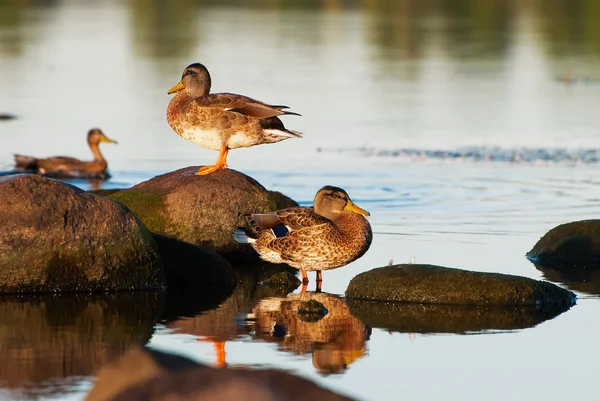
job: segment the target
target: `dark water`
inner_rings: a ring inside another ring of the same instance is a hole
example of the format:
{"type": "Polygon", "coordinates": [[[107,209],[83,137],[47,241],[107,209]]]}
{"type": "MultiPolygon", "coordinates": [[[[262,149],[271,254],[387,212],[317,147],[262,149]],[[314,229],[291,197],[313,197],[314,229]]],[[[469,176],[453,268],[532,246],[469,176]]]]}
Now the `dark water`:
{"type": "Polygon", "coordinates": [[[594,217],[599,210],[600,174],[598,170],[600,74],[600,3],[591,0],[447,1],[258,1],[251,7],[235,1],[21,1],[0,2],[0,114],[17,118],[0,120],[0,165],[10,168],[13,154],[89,156],[84,137],[88,129],[97,125],[120,144],[102,147],[114,178],[104,183],[72,182],[82,187],[127,188],[162,172],[215,161],[217,153],[194,146],[174,134],[166,122],[167,90],[177,82],[184,67],[195,60],[205,63],[213,75],[213,91],[239,92],[268,102],[287,104],[304,116],[285,118],[287,127],[307,133],[303,139],[230,152],[229,165],[307,205],[318,188],[329,183],[345,188],[356,203],[370,212],[375,235],[372,247],[364,257],[346,267],[324,273],[323,294],[310,294],[331,312],[314,322],[292,312],[301,301],[296,293],[290,295],[245,283],[229,293],[225,291],[99,295],[12,297],[0,298],[0,399],[84,399],[99,365],[134,343],[144,343],[211,364],[220,363],[217,344],[224,344],[225,362],[231,366],[283,368],[358,399],[531,400],[593,399],[595,392],[595,347],[599,338],[600,278],[595,271],[583,276],[538,270],[523,256],[543,234],[560,223],[594,217]],[[390,263],[416,261],[481,271],[501,272],[557,282],[578,293],[577,305],[555,317],[535,310],[379,306],[344,301],[342,296],[351,278],[361,272],[390,263]]]}

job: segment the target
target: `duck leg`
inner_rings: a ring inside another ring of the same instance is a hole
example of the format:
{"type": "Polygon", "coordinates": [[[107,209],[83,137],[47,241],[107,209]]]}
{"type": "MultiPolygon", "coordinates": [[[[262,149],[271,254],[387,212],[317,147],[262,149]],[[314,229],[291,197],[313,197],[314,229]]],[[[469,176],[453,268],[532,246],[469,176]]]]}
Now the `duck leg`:
{"type": "Polygon", "coordinates": [[[196,175],[206,175],[214,172],[221,169],[225,169],[227,166],[226,160],[228,153],[229,149],[225,146],[221,146],[219,156],[215,164],[211,165],[202,166],[196,173],[196,175]]]}
{"type": "Polygon", "coordinates": [[[220,368],[226,366],[225,355],[225,341],[213,341],[216,357],[216,366],[220,368]]]}
{"type": "Polygon", "coordinates": [[[302,283],[304,284],[308,284],[309,282],[307,274],[304,268],[301,267],[302,279],[302,283]]]}
{"type": "Polygon", "coordinates": [[[316,281],[318,282],[322,282],[322,272],[321,270],[317,270],[316,273],[316,281]]]}

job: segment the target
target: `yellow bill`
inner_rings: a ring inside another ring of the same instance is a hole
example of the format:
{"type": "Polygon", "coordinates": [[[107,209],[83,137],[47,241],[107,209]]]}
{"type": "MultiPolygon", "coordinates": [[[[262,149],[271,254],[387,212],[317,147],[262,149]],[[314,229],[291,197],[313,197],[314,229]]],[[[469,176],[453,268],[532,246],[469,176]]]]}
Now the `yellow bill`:
{"type": "Polygon", "coordinates": [[[118,142],[109,138],[103,134],[100,139],[100,142],[109,143],[119,144],[118,143],[118,142]]]}
{"type": "Polygon", "coordinates": [[[348,201],[344,209],[347,210],[363,215],[368,216],[370,216],[370,213],[354,204],[351,200],[348,200],[348,201]]]}
{"type": "Polygon", "coordinates": [[[186,88],[184,84],[180,81],[180,82],[168,91],[168,94],[170,94],[178,92],[186,88]]]}

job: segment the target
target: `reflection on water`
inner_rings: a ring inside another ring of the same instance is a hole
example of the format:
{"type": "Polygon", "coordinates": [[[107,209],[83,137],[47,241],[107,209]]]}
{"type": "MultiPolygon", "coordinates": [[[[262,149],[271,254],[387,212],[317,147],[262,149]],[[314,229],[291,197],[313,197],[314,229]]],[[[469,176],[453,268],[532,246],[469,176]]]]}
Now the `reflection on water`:
{"type": "Polygon", "coordinates": [[[494,332],[502,330],[515,330],[533,327],[547,320],[551,319],[568,310],[570,306],[561,305],[560,309],[513,306],[474,306],[384,302],[360,300],[347,300],[351,313],[370,326],[403,333],[454,333],[459,334],[483,332],[494,332]]]}
{"type": "Polygon", "coordinates": [[[545,279],[560,284],[562,284],[570,290],[577,291],[600,296],[600,268],[596,267],[589,268],[567,267],[563,269],[559,268],[545,267],[540,266],[534,263],[537,269],[541,271],[545,279]]]}
{"type": "Polygon", "coordinates": [[[260,301],[252,311],[255,319],[253,323],[255,340],[278,343],[281,350],[297,354],[312,354],[312,363],[320,374],[342,373],[357,359],[365,355],[366,343],[372,330],[351,314],[344,299],[336,295],[319,292],[308,292],[303,294],[292,294],[286,298],[267,298],[260,301]],[[314,308],[314,302],[324,310],[311,312],[302,312],[308,308],[314,308]]]}
{"type": "Polygon", "coordinates": [[[145,344],[151,337],[161,309],[163,297],[162,292],[147,292],[102,294],[60,294],[0,296],[0,382],[0,386],[11,389],[23,397],[56,394],[73,391],[71,387],[80,377],[93,375],[104,362],[120,355],[132,344],[145,344]]]}

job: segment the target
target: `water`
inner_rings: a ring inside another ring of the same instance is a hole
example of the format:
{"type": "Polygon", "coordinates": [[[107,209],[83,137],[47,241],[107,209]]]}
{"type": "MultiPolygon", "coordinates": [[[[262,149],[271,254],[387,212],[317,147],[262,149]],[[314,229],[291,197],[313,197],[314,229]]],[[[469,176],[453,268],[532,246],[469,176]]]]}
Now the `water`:
{"type": "MultiPolygon", "coordinates": [[[[547,230],[564,222],[596,217],[600,179],[597,160],[544,157],[438,157],[424,151],[453,151],[472,147],[491,155],[531,154],[586,154],[600,148],[598,100],[600,93],[600,30],[596,29],[600,10],[595,1],[433,1],[295,2],[261,1],[251,8],[234,2],[66,1],[0,2],[0,112],[18,116],[13,120],[0,120],[0,166],[10,166],[13,154],[88,156],[84,133],[97,125],[120,144],[103,146],[113,177],[102,188],[127,187],[169,170],[216,161],[217,153],[194,146],[174,134],[166,122],[167,90],[177,82],[185,65],[201,60],[212,72],[213,90],[243,93],[268,102],[287,104],[304,117],[285,117],[287,127],[307,133],[303,139],[230,152],[229,165],[252,176],[268,188],[281,191],[307,205],[318,188],[329,183],[345,188],[358,205],[370,211],[375,238],[367,255],[346,267],[324,273],[323,290],[351,328],[340,333],[331,328],[316,343],[276,341],[255,326],[234,319],[240,313],[248,313],[269,295],[259,288],[238,288],[218,309],[197,299],[171,303],[170,314],[147,311],[143,319],[114,321],[111,310],[122,301],[99,298],[7,298],[2,300],[0,399],[83,399],[102,361],[133,343],[144,343],[211,364],[217,363],[212,340],[224,340],[228,366],[280,367],[362,400],[398,399],[497,400],[588,398],[594,393],[596,359],[592,351],[600,332],[596,317],[600,302],[597,282],[577,283],[536,270],[523,256],[547,230]],[[494,329],[458,334],[415,333],[360,326],[339,300],[352,277],[361,272],[390,263],[410,261],[562,281],[579,295],[577,306],[532,328],[494,329]],[[64,309],[73,310],[71,319],[59,317],[64,309]],[[396,151],[417,148],[417,156],[396,151]]],[[[91,188],[86,181],[73,181],[77,186],[91,188]]]]}

